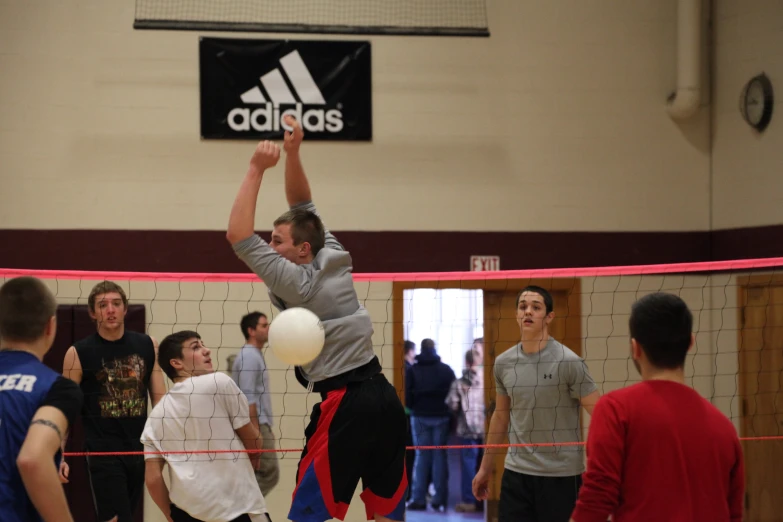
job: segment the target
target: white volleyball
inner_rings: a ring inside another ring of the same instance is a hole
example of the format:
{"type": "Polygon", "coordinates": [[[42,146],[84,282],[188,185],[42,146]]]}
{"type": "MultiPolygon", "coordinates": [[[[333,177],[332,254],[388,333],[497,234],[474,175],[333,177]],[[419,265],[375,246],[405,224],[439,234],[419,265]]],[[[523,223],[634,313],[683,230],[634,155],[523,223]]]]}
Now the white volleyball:
{"type": "Polygon", "coordinates": [[[322,351],[325,340],[324,327],[320,320],[313,312],[301,307],[294,307],[283,311],[274,318],[269,327],[268,339],[269,345],[275,356],[286,364],[300,366],[312,362],[322,351]]]}

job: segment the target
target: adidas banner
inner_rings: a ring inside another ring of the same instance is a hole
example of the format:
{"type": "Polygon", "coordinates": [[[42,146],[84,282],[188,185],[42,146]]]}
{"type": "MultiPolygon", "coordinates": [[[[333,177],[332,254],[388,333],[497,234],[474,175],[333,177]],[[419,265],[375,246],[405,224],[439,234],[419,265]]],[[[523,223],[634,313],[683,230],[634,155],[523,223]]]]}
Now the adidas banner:
{"type": "Polygon", "coordinates": [[[315,41],[200,38],[201,137],[205,139],[282,139],[286,127],[282,120],[286,114],[293,114],[303,126],[306,140],[368,141],[372,139],[371,70],[371,44],[366,41],[315,41]]]}

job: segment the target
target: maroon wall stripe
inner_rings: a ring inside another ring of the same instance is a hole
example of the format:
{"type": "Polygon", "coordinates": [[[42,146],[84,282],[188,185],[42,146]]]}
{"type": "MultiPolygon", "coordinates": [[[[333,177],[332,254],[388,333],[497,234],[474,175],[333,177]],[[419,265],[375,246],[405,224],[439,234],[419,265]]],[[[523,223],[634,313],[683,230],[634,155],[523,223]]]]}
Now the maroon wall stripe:
{"type": "MultiPolygon", "coordinates": [[[[765,227],[705,232],[370,232],[347,231],[334,233],[353,254],[355,272],[467,271],[471,255],[499,255],[502,269],[556,268],[688,262],[763,257],[783,256],[783,226],[765,227]]],[[[0,230],[0,268],[166,272],[247,272],[248,268],[235,257],[222,231],[61,230],[0,230]]],[[[262,232],[262,237],[269,238],[269,232],[262,232]]]]}
{"type": "Polygon", "coordinates": [[[783,225],[773,225],[769,226],[720,230],[711,233],[711,260],[750,259],[754,258],[783,257],[783,225]]]}

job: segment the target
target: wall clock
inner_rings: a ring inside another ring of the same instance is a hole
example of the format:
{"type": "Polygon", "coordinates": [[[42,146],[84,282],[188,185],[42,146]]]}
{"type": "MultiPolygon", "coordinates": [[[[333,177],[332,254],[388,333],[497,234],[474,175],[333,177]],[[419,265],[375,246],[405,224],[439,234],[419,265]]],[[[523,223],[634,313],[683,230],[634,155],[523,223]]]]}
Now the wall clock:
{"type": "Polygon", "coordinates": [[[771,120],[773,108],[773,90],[771,81],[766,75],[762,73],[750,79],[743,89],[740,100],[740,107],[741,113],[746,122],[758,132],[764,131],[769,124],[771,120]]]}

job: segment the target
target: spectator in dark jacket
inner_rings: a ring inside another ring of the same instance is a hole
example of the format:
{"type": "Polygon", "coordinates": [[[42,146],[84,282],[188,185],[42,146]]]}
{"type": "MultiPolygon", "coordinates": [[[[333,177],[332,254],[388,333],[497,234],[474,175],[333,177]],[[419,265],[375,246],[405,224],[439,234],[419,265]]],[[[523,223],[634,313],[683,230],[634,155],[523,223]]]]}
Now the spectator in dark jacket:
{"type": "MultiPolygon", "coordinates": [[[[416,358],[416,364],[410,367],[406,373],[405,386],[406,404],[410,411],[414,446],[445,446],[448,440],[451,413],[446,401],[452,383],[456,378],[455,374],[449,366],[442,362],[436,351],[434,340],[425,338],[421,343],[420,353],[416,358]]],[[[448,474],[446,449],[416,450],[413,478],[412,497],[407,507],[412,510],[426,510],[426,495],[429,483],[428,477],[432,476],[435,492],[431,500],[432,507],[438,511],[445,511],[448,498],[448,474]]]]}
{"type": "MultiPolygon", "coordinates": [[[[405,339],[404,344],[404,365],[405,369],[403,375],[407,379],[407,371],[415,364],[416,354],[416,346],[414,342],[405,339]]],[[[411,499],[411,495],[413,479],[413,472],[415,461],[415,451],[410,449],[406,451],[406,471],[408,483],[408,490],[406,494],[406,502],[411,499]]],[[[405,409],[407,420],[407,432],[406,447],[414,446],[411,424],[411,413],[406,402],[405,409]]]]}

